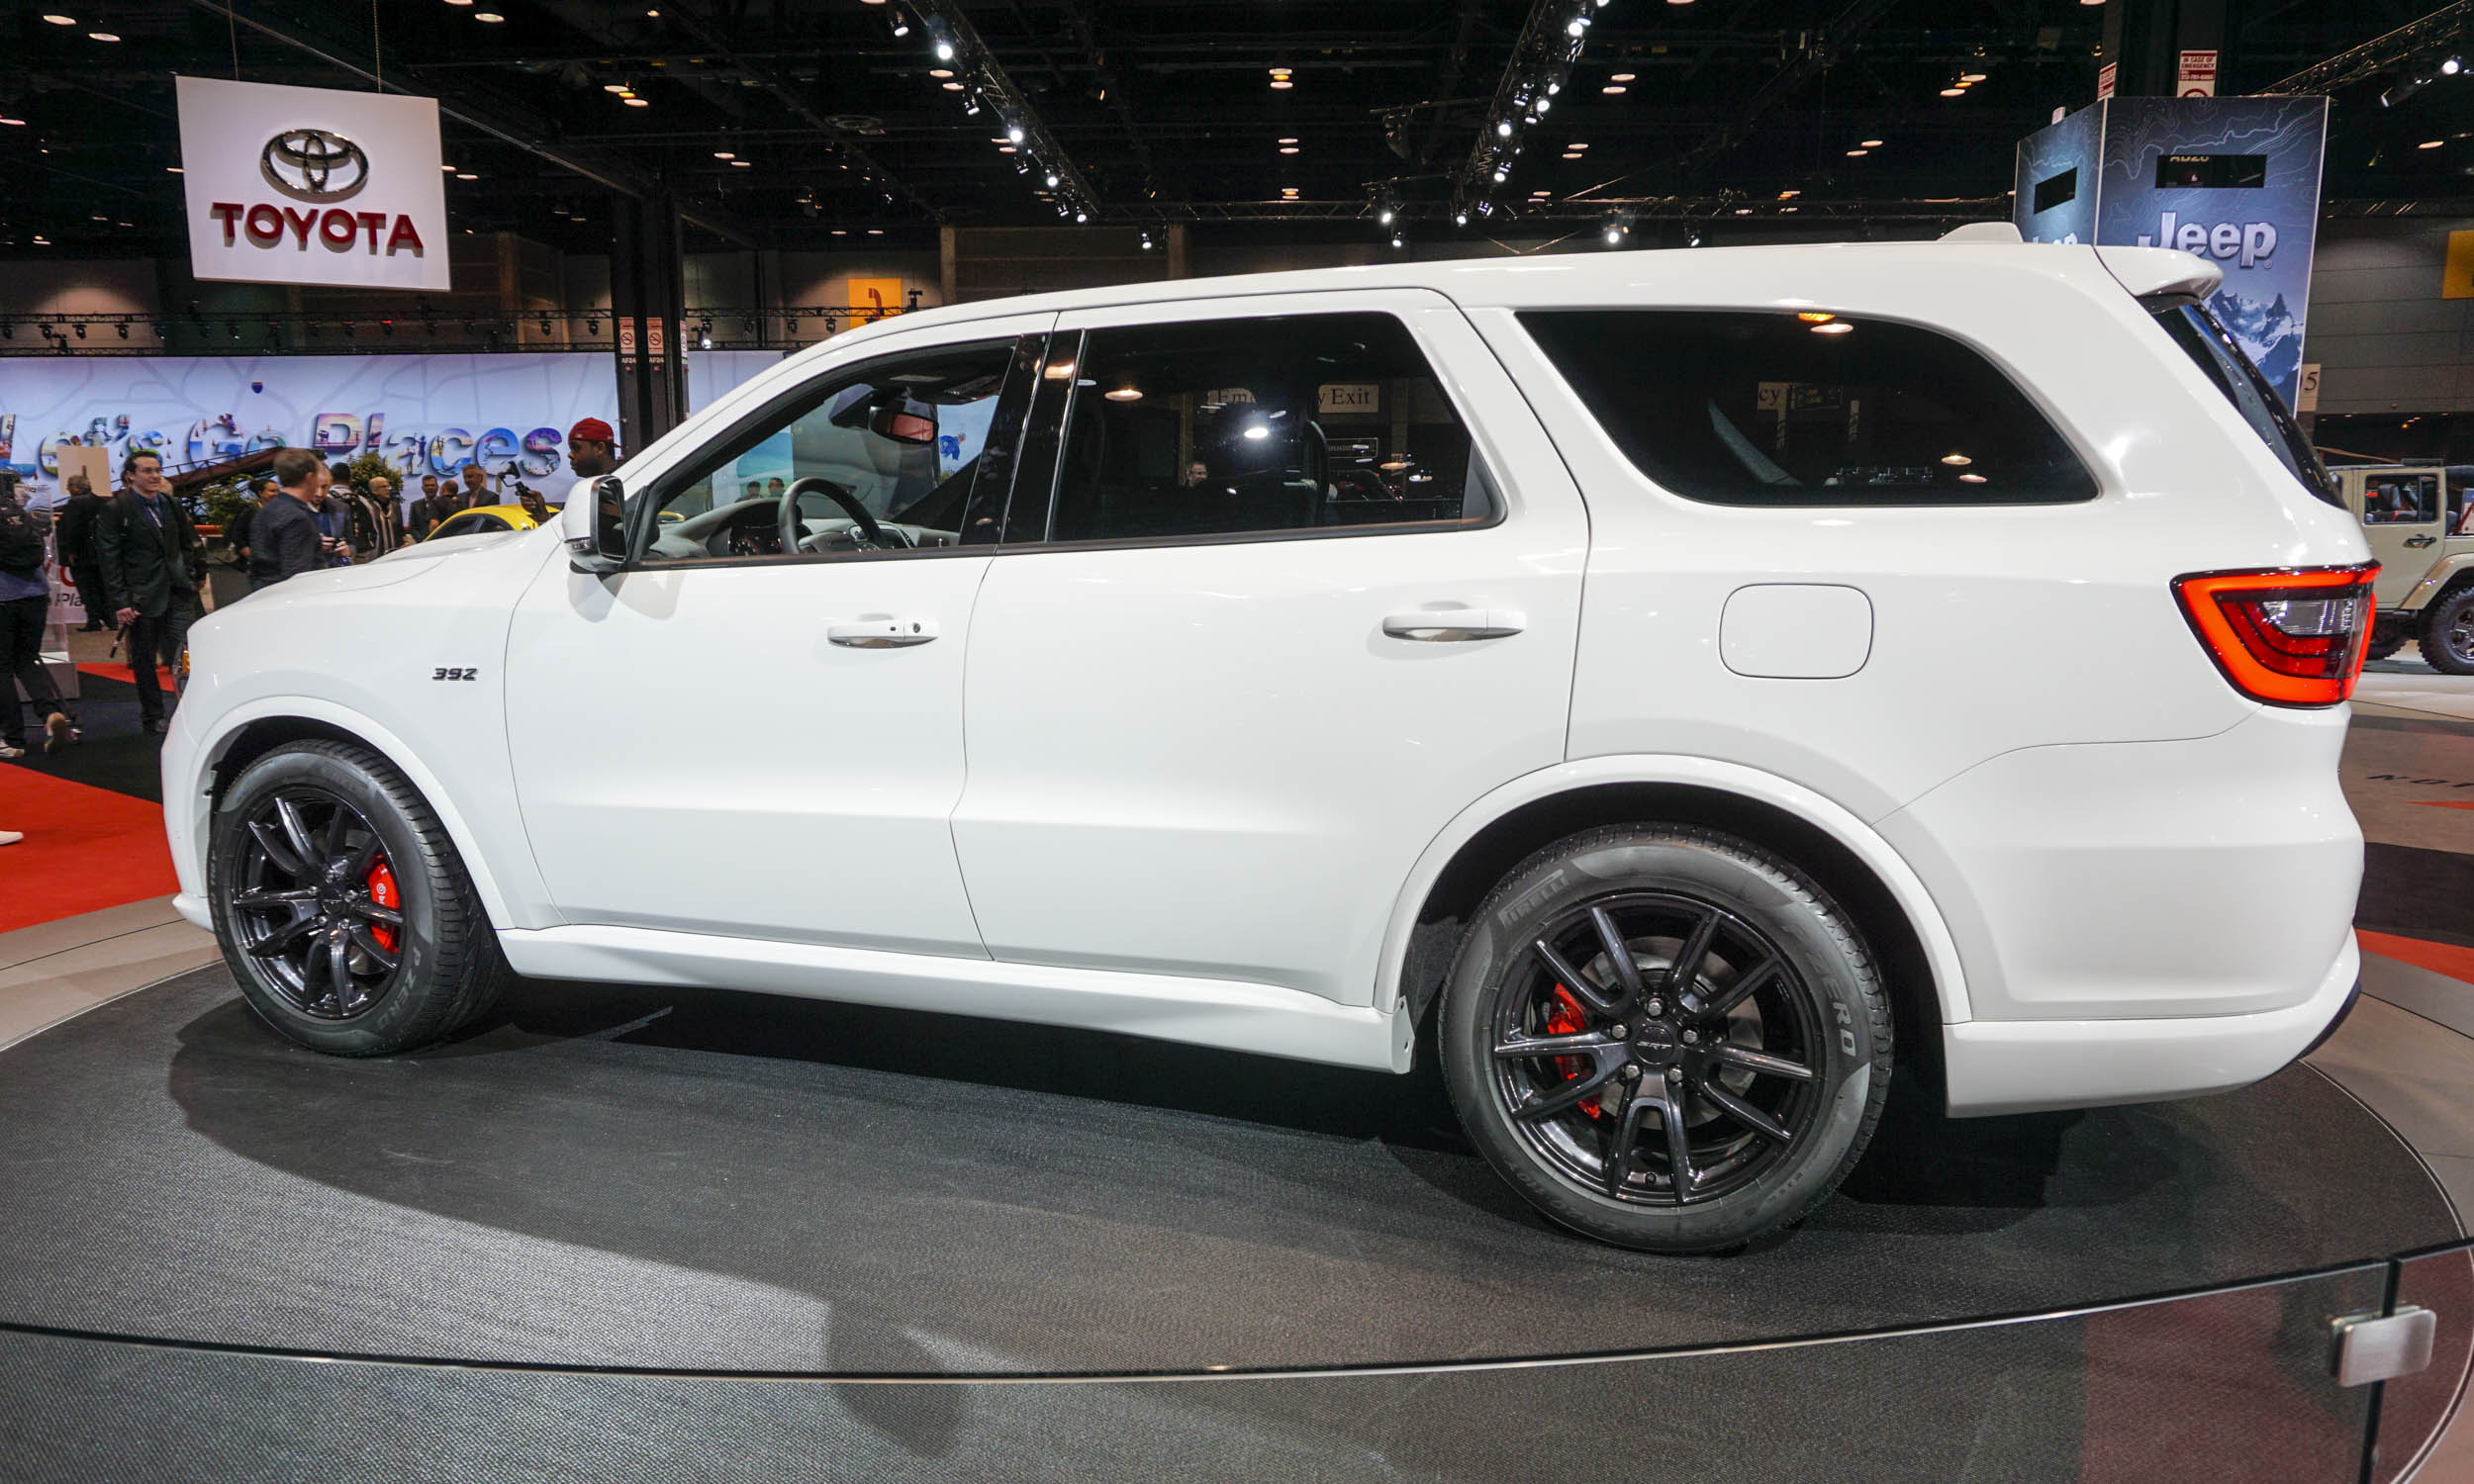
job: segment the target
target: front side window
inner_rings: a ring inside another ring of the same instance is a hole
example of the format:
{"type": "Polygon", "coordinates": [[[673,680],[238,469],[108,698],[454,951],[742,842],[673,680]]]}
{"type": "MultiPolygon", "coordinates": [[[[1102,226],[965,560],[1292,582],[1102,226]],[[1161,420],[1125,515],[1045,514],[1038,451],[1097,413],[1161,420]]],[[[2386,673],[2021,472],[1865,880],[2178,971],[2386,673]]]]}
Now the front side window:
{"type": "Polygon", "coordinates": [[[2366,478],[2363,517],[2365,524],[2429,524],[2441,519],[2438,476],[2434,473],[2399,475],[2376,475],[2366,478]]]}
{"type": "Polygon", "coordinates": [[[976,508],[974,498],[1002,500],[989,450],[1003,391],[1016,370],[1017,346],[1006,340],[895,355],[826,380],[759,414],[657,487],[658,509],[645,557],[652,562],[834,556],[968,545],[974,523],[995,527],[976,508]]]}
{"type": "Polygon", "coordinates": [[[1972,349],[1941,333],[1906,324],[1822,313],[1620,310],[1524,311],[1519,321],[1615,443],[1644,475],[1674,494],[1716,503],[1762,506],[2051,504],[2093,499],[2098,486],[2068,443],[2005,375],[1972,349]]]}
{"type": "Polygon", "coordinates": [[[1090,329],[1073,361],[1051,360],[1048,375],[1071,380],[1049,539],[1059,541],[1172,539],[1478,522],[1492,518],[1492,496],[1475,460],[1471,435],[1403,324],[1385,314],[1347,312],[1090,329]]]}

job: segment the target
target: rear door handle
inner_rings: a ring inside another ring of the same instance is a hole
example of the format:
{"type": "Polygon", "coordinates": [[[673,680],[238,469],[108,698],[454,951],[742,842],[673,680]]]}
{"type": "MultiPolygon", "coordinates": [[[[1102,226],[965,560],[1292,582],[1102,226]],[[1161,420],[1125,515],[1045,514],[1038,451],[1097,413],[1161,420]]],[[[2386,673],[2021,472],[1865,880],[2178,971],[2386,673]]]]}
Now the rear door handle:
{"type": "Polygon", "coordinates": [[[833,623],[826,628],[828,642],[845,647],[873,649],[909,647],[932,642],[937,636],[937,628],[933,620],[890,617],[868,617],[853,621],[833,623]]]}
{"type": "Polygon", "coordinates": [[[1456,642],[1504,637],[1520,633],[1526,625],[1523,614],[1511,609],[1460,607],[1390,614],[1382,620],[1382,632],[1391,637],[1424,642],[1456,642]]]}

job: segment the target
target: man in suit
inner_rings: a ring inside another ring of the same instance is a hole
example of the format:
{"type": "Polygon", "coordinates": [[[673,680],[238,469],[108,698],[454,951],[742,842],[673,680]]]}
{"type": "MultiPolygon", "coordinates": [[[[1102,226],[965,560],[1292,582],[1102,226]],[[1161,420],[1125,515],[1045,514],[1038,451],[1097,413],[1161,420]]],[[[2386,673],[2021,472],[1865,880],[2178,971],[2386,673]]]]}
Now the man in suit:
{"type": "Polygon", "coordinates": [[[203,545],[187,513],[172,497],[157,454],[140,450],[124,460],[122,488],[95,518],[93,544],[111,611],[127,640],[144,730],[159,735],[166,729],[164,705],[153,667],[157,661],[177,673],[190,624],[204,612],[199,593],[205,570],[203,545]]]}
{"type": "Polygon", "coordinates": [[[108,597],[92,547],[93,521],[105,504],[84,475],[73,475],[67,483],[67,499],[56,516],[55,539],[58,562],[68,571],[86,614],[83,631],[99,631],[109,626],[108,597]]]}

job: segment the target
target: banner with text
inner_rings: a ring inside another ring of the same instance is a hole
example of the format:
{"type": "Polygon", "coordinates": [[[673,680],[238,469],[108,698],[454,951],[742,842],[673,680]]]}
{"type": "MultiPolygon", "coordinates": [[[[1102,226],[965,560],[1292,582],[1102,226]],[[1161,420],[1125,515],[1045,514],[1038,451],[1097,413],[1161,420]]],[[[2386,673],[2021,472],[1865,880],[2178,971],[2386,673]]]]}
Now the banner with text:
{"type": "Polygon", "coordinates": [[[2014,219],[2028,240],[2171,247],[2217,264],[2225,277],[2210,307],[2291,408],[2297,402],[2322,177],[2329,100],[2318,96],[2199,97],[2113,97],[2020,141],[2014,219]]]}
{"type": "Polygon", "coordinates": [[[434,99],[183,77],[175,80],[192,271],[198,279],[440,291],[450,288],[438,111],[434,99]]]}
{"type": "Polygon", "coordinates": [[[104,448],[115,476],[130,451],[153,450],[171,467],[213,463],[262,448],[303,445],[333,461],[378,452],[397,468],[408,491],[427,473],[449,479],[476,460],[492,477],[513,473],[537,488],[562,489],[566,430],[585,416],[617,422],[616,368],[607,352],[337,356],[0,358],[0,462],[21,475],[35,507],[57,501],[62,446],[104,448]]]}

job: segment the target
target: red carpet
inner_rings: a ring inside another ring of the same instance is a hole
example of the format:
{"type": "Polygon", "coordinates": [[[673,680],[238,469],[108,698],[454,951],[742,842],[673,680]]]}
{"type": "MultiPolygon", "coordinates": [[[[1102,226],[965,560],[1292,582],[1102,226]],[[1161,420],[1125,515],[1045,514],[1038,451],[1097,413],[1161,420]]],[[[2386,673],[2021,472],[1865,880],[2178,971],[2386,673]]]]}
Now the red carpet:
{"type": "Polygon", "coordinates": [[[2474,983],[2474,949],[2358,928],[2357,936],[2361,949],[2474,983]]]}
{"type": "Polygon", "coordinates": [[[62,780],[26,768],[0,767],[0,828],[24,832],[24,841],[0,849],[0,933],[177,890],[177,883],[168,853],[160,805],[129,795],[62,780]]]}

